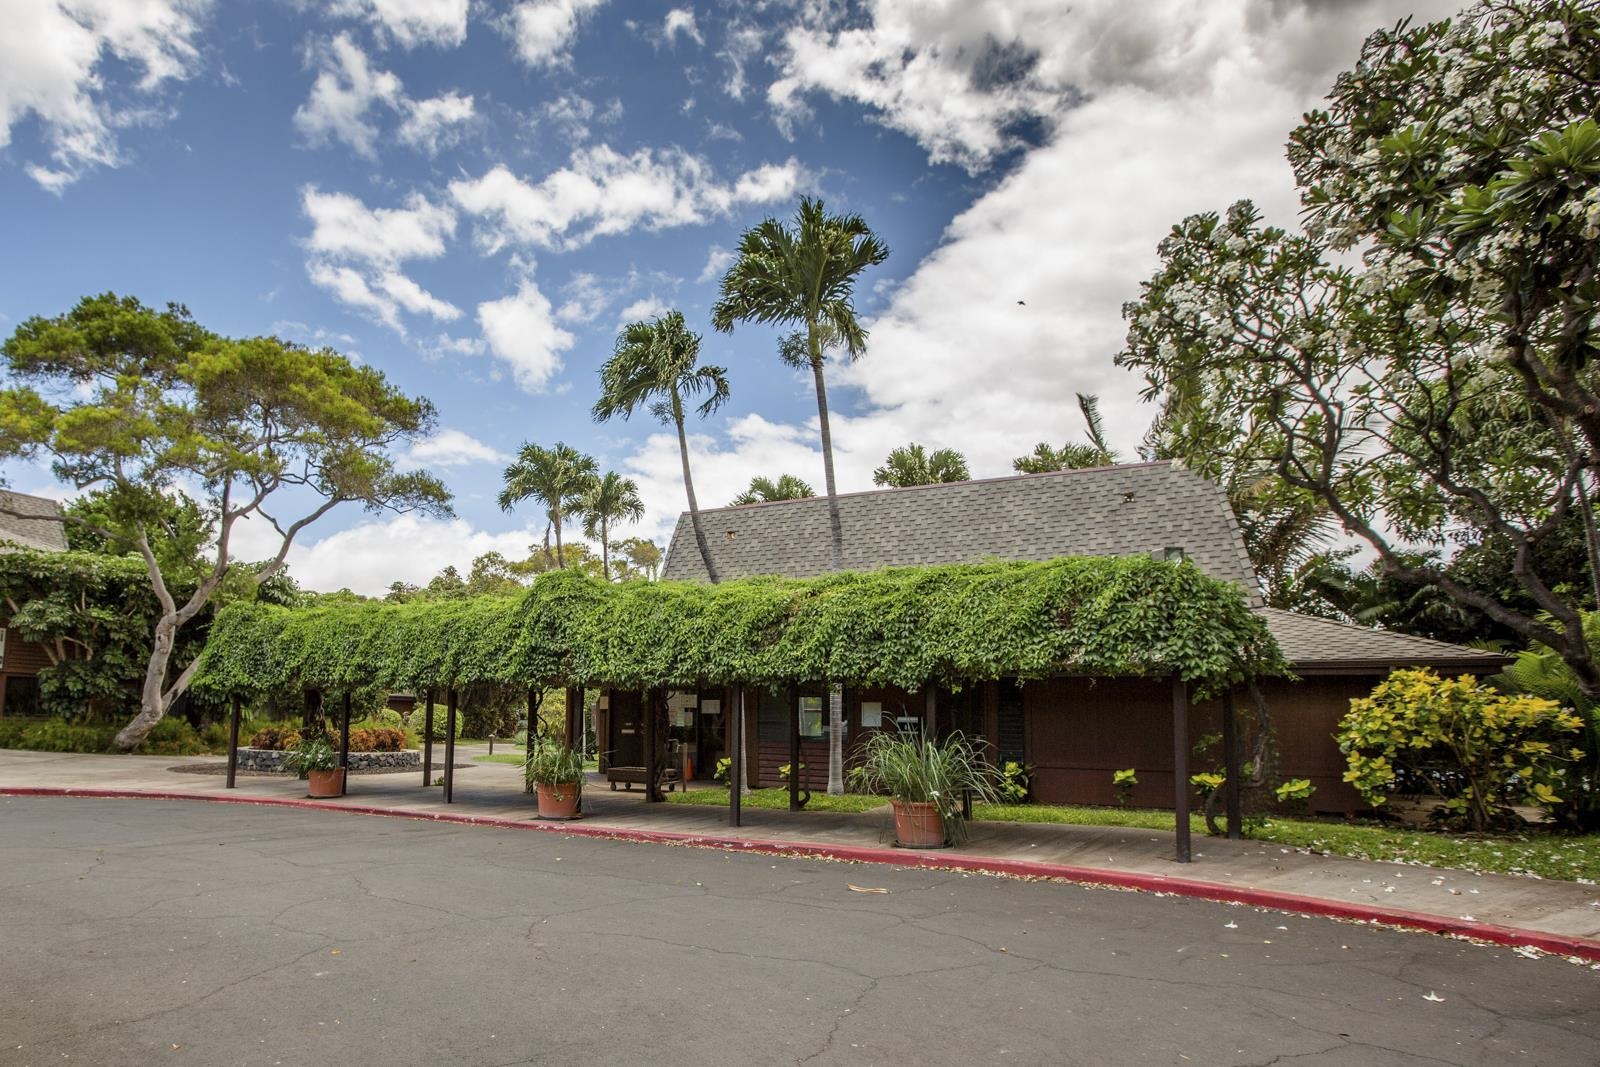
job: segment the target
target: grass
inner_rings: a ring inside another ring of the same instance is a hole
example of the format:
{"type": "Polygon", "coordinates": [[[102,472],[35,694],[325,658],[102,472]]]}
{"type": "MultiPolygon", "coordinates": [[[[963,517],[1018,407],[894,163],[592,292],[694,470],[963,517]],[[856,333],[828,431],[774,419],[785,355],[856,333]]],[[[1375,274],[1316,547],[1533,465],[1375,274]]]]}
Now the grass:
{"type": "MultiPolygon", "coordinates": [[[[1360,859],[1571,881],[1600,882],[1600,834],[1570,835],[1531,830],[1519,835],[1481,836],[1452,834],[1382,823],[1273,817],[1246,823],[1246,835],[1251,840],[1296,849],[1360,859]]],[[[1171,831],[1174,818],[1168,811],[1111,807],[984,804],[974,804],[974,820],[983,821],[1106,826],[1171,831]]],[[[884,797],[854,794],[832,797],[815,792],[806,810],[856,812],[872,810],[887,803],[884,797]]],[[[742,801],[749,808],[787,809],[787,788],[755,790],[742,801]]],[[[673,803],[724,806],[728,798],[723,790],[692,790],[667,796],[673,803]]],[[[1206,834],[1203,817],[1195,814],[1190,825],[1196,834],[1206,834]]]]}
{"type": "Polygon", "coordinates": [[[473,757],[474,762],[481,762],[522,765],[526,760],[525,754],[519,750],[514,752],[499,752],[473,757]]]}
{"type": "MultiPolygon", "coordinates": [[[[888,803],[888,798],[880,796],[857,794],[830,796],[824,793],[813,792],[805,810],[814,811],[859,813],[883,807],[888,803]]],[[[699,806],[727,806],[730,799],[725,789],[692,789],[667,795],[669,802],[699,806]]],[[[754,790],[742,798],[742,807],[787,810],[789,803],[788,788],[767,788],[754,790]]]]}
{"type": "MultiPolygon", "coordinates": [[[[1555,879],[1600,881],[1600,834],[1569,835],[1530,830],[1524,834],[1493,836],[1457,835],[1384,823],[1269,817],[1246,825],[1246,836],[1252,840],[1316,852],[1368,860],[1396,862],[1555,879]]],[[[1126,827],[1171,831],[1174,815],[1159,810],[1074,806],[976,804],[973,811],[976,820],[1126,827]]],[[[1197,835],[1206,833],[1203,817],[1194,814],[1190,824],[1197,835]]]]}

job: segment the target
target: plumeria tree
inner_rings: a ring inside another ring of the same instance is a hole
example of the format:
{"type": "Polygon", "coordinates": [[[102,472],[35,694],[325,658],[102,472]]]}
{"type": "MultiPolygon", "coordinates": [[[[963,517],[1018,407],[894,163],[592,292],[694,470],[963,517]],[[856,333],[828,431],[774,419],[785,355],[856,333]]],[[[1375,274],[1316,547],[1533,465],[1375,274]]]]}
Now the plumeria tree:
{"type": "Polygon", "coordinates": [[[8,377],[0,393],[0,455],[47,458],[59,480],[95,495],[87,506],[68,510],[65,519],[101,542],[129,547],[143,561],[157,604],[138,713],[114,740],[124,752],[137,746],[188,688],[198,659],[173,676],[169,669],[179,637],[232,576],[258,588],[279,573],[299,532],[347,502],[378,510],[449,513],[449,493],[426,472],[397,472],[390,449],[430,433],[436,417],[429,401],[403,396],[374,368],[358,365],[330,350],[311,350],[273,338],[230,339],[207,330],[178,304],[161,311],[109,293],[84,299],[64,316],[28,318],[0,348],[8,377]],[[233,540],[241,522],[268,532],[275,545],[266,563],[242,569],[234,557],[233,540]],[[198,567],[184,542],[198,528],[215,531],[198,567]],[[171,524],[179,493],[196,501],[194,521],[171,524]]]}
{"type": "Polygon", "coordinates": [[[1539,547],[1578,520],[1593,561],[1597,539],[1591,504],[1600,471],[1600,388],[1594,358],[1600,223],[1600,12],[1593,3],[1490,0],[1454,19],[1422,25],[1405,22],[1368,38],[1355,70],[1340,76],[1327,103],[1292,134],[1289,152],[1306,210],[1303,233],[1269,226],[1249,203],[1184,220],[1160,246],[1161,268],[1125,312],[1131,330],[1120,363],[1145,372],[1150,396],[1181,401],[1177,417],[1202,421],[1229,439],[1244,440],[1289,491],[1306,495],[1373,550],[1388,573],[1413,585],[1430,585],[1521,637],[1553,649],[1589,694],[1600,693],[1600,664],[1583,630],[1581,608],[1594,591],[1560,586],[1541,566],[1539,547]],[[1415,547],[1491,544],[1507,552],[1519,602],[1467,581],[1415,547]]]}

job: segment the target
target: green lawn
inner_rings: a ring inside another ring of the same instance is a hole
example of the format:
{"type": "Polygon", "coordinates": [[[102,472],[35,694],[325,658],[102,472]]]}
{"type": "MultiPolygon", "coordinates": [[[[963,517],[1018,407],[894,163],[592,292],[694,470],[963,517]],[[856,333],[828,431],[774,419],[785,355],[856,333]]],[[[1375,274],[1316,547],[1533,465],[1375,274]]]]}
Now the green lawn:
{"type": "MultiPolygon", "coordinates": [[[[849,794],[832,796],[814,791],[805,811],[849,812],[857,813],[881,808],[888,803],[887,798],[873,795],[849,794]]],[[[727,806],[730,800],[725,789],[692,789],[666,794],[669,802],[702,806],[727,806]]],[[[742,799],[742,807],[787,810],[789,803],[788,788],[767,788],[754,790],[742,799]]]]}
{"type": "MultiPolygon", "coordinates": [[[[1521,835],[1489,836],[1454,835],[1371,822],[1345,822],[1273,817],[1247,826],[1247,836],[1252,840],[1321,853],[1378,861],[1392,861],[1494,873],[1536,876],[1549,879],[1600,881],[1600,834],[1568,835],[1530,831],[1521,835]]],[[[1170,831],[1174,822],[1170,811],[1078,806],[976,804],[974,820],[1126,827],[1170,831]]],[[[886,798],[853,794],[836,797],[814,792],[806,811],[869,811],[886,804],[886,798]]],[[[705,789],[667,795],[673,803],[725,806],[728,799],[725,791],[705,789]]],[[[787,809],[788,789],[758,789],[744,799],[745,807],[787,809]]],[[[1190,821],[1195,834],[1206,833],[1203,817],[1197,814],[1190,821]]]]}
{"type": "Polygon", "coordinates": [[[525,762],[526,756],[524,752],[518,750],[480,755],[473,758],[475,762],[482,762],[512,764],[521,764],[525,762]]]}

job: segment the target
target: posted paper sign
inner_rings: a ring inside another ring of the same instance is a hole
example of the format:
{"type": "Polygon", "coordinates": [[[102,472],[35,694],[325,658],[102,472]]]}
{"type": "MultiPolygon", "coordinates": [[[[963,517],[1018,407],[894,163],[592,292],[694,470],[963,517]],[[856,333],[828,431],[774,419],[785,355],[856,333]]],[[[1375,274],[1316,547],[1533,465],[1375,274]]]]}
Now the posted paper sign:
{"type": "Polygon", "coordinates": [[[871,702],[863,701],[860,706],[860,723],[863,728],[880,728],[882,720],[882,707],[881,702],[871,702]]]}

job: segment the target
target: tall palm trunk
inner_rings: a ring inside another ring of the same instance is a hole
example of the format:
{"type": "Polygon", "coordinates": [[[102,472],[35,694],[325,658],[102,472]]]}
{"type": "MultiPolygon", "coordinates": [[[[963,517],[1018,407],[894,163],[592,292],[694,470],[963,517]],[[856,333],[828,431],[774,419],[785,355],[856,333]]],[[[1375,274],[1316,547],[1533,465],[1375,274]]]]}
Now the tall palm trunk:
{"type": "Polygon", "coordinates": [[[818,405],[820,432],[823,455],[825,490],[828,503],[830,525],[832,570],[843,570],[842,551],[842,530],[838,507],[829,415],[824,378],[822,355],[815,328],[811,328],[810,336],[811,362],[818,405]]]}
{"type": "MultiPolygon", "coordinates": [[[[842,529],[838,507],[830,428],[821,348],[815,326],[808,331],[811,360],[818,405],[820,433],[823,453],[825,489],[828,503],[830,525],[832,570],[843,570],[842,551],[842,529]]],[[[829,795],[842,795],[844,791],[842,740],[843,729],[842,692],[838,686],[829,686],[829,754],[827,791],[829,795]]]]}
{"type": "Polygon", "coordinates": [[[565,569],[564,556],[562,542],[562,526],[564,520],[559,505],[551,508],[551,524],[554,528],[558,568],[565,569]]]}
{"type": "Polygon", "coordinates": [[[610,582],[611,578],[609,567],[609,547],[608,522],[603,515],[600,520],[600,525],[602,544],[603,577],[606,582],[610,582]]]}
{"type": "Polygon", "coordinates": [[[672,412],[678,435],[683,476],[694,536],[710,582],[716,585],[719,581],[719,577],[712,560],[704,531],[693,484],[680,394],[674,386],[672,393],[672,412]]]}

